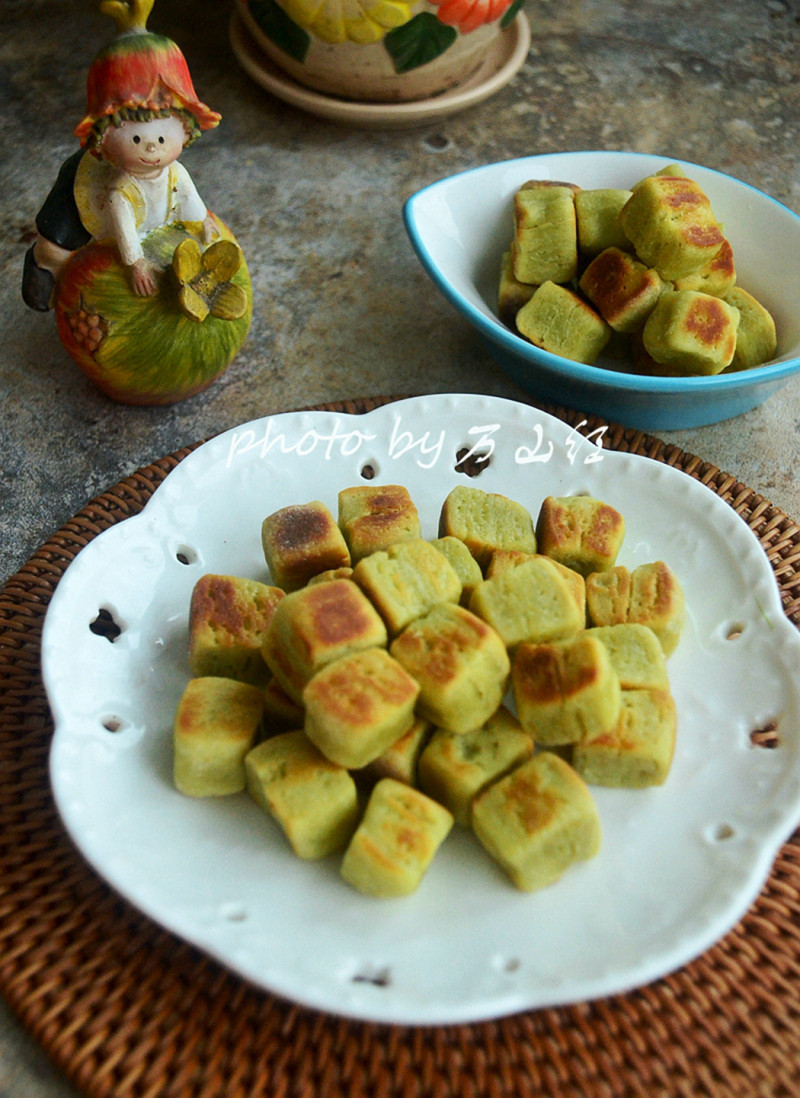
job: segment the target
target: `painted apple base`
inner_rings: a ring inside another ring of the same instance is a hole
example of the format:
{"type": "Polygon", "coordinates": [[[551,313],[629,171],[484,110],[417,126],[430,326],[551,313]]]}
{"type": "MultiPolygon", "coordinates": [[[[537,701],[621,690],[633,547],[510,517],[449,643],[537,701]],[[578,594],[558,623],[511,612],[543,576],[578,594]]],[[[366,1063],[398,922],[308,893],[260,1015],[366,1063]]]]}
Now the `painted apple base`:
{"type": "MultiPolygon", "coordinates": [[[[148,406],[173,404],[203,391],[224,373],[247,337],[252,313],[252,290],[245,262],[230,280],[246,291],[247,311],[240,318],[229,320],[210,315],[200,323],[183,313],[178,302],[179,285],[170,265],[176,245],[189,236],[200,241],[199,227],[176,223],[153,231],[144,242],[145,256],[163,271],[155,295],[140,298],[132,290],[128,271],[121,265],[115,245],[94,241],[72,254],[59,275],[54,305],[61,342],[74,362],[109,397],[123,404],[148,406]]],[[[217,219],[221,237],[234,241],[232,233],[217,219]]]]}

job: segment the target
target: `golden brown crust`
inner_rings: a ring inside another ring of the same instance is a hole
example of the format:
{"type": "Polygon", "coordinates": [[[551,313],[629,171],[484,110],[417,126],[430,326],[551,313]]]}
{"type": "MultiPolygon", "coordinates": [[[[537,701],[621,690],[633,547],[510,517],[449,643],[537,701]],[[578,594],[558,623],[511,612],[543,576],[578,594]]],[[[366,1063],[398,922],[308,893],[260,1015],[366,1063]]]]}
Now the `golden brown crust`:
{"type": "Polygon", "coordinates": [[[624,518],[616,509],[602,501],[586,496],[554,497],[549,496],[542,503],[536,526],[537,539],[541,553],[585,576],[612,567],[623,542],[625,527],[624,518]]]}
{"type": "Polygon", "coordinates": [[[308,586],[286,596],[277,607],[262,647],[263,658],[283,688],[295,702],[301,703],[303,688],[314,672],[329,662],[351,652],[375,646],[385,646],[387,642],[386,627],[369,600],[351,579],[338,579],[308,586]]]}
{"type": "Polygon", "coordinates": [[[400,541],[421,536],[421,527],[417,509],[407,489],[400,485],[361,485],[342,490],[338,496],[338,521],[354,564],[372,552],[383,550],[400,541]]]}
{"type": "Polygon", "coordinates": [[[593,303],[603,318],[615,331],[626,333],[641,327],[658,300],[662,285],[661,278],[655,270],[650,269],[622,250],[614,247],[605,250],[592,261],[581,276],[579,284],[580,288],[593,303]]]}
{"type": "Polygon", "coordinates": [[[269,675],[260,650],[275,609],[285,593],[278,588],[243,578],[209,573],[201,577],[193,587],[189,615],[189,661],[192,672],[196,677],[212,675],[233,678],[258,685],[265,684],[269,675]]]}
{"type": "Polygon", "coordinates": [[[298,590],[316,573],[351,565],[349,551],[335,520],[326,506],[319,500],[304,504],[287,506],[266,517],[262,524],[262,544],[267,564],[276,583],[286,591],[298,590]]]}

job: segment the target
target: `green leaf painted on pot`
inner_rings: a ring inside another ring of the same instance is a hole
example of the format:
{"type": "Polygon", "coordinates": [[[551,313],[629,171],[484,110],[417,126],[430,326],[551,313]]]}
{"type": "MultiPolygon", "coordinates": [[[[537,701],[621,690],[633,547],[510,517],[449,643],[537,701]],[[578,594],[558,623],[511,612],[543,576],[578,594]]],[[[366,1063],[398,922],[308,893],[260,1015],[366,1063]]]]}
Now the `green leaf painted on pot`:
{"type": "Polygon", "coordinates": [[[249,0],[248,7],[251,15],[263,33],[277,46],[299,63],[304,61],[311,42],[310,35],[292,20],[284,10],[273,0],[249,0]]]}
{"type": "Polygon", "coordinates": [[[501,29],[505,29],[515,19],[517,14],[522,8],[524,4],[524,0],[514,0],[503,16],[500,22],[501,29]]]}
{"type": "Polygon", "coordinates": [[[393,61],[396,73],[405,73],[433,61],[452,45],[458,34],[457,30],[440,22],[435,14],[428,12],[422,12],[413,17],[410,21],[388,32],[384,39],[385,46],[393,61]]]}

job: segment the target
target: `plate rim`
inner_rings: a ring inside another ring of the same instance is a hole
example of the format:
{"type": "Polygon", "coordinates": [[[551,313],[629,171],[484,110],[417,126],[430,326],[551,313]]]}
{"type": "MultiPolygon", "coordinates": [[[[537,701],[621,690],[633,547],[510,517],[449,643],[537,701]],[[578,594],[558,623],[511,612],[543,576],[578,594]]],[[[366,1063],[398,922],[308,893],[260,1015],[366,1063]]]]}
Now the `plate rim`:
{"type": "MultiPolygon", "coordinates": [[[[125,524],[133,522],[144,517],[151,502],[155,499],[163,485],[188,462],[194,458],[201,460],[198,456],[207,446],[218,445],[237,431],[252,424],[259,424],[276,419],[293,419],[299,416],[328,417],[332,415],[363,421],[365,417],[384,414],[391,409],[420,403],[453,399],[453,394],[431,394],[424,397],[411,397],[375,408],[366,413],[345,413],[313,410],[298,412],[280,413],[274,416],[266,416],[229,430],[199,446],[185,457],[177,467],[169,473],[163,482],[155,490],[142,511],[138,514],[123,520],[110,529],[114,530],[125,524]]],[[[446,1024],[450,1022],[464,1022],[482,1020],[503,1015],[527,1008],[526,1004],[515,1003],[510,1009],[501,1009],[495,1013],[480,1013],[476,1015],[473,1009],[462,1015],[457,1013],[450,1017],[443,1019],[438,1016],[433,1018],[419,1017],[398,1017],[395,1010],[383,1016],[375,1010],[366,1015],[362,1011],[338,1010],[327,1003],[322,1003],[312,998],[304,999],[294,991],[288,991],[284,988],[277,988],[274,983],[267,983],[262,986],[304,1005],[334,1013],[340,1013],[363,1020],[407,1024],[446,1024]]],[[[772,842],[763,848],[760,861],[763,863],[757,874],[759,880],[753,886],[752,893],[742,903],[741,911],[735,916],[728,929],[740,918],[742,913],[748,908],[763,887],[765,877],[771,866],[778,848],[785,839],[786,828],[790,825],[786,824],[780,828],[780,835],[774,834],[772,842]]],[[[524,418],[531,416],[542,417],[558,425],[559,429],[569,431],[569,426],[562,421],[539,409],[503,398],[482,397],[477,394],[456,394],[456,399],[487,402],[492,406],[499,404],[520,410],[524,418]]],[[[186,935],[141,905],[139,901],[123,892],[137,908],[162,925],[166,925],[175,933],[216,957],[221,962],[241,975],[252,979],[252,975],[237,968],[228,957],[215,953],[207,944],[199,943],[193,938],[186,939],[186,935]]],[[[749,527],[709,488],[698,481],[693,481],[696,487],[708,493],[724,506],[749,535],[762,554],[763,550],[749,527]]],[[[601,991],[587,996],[591,998],[626,990],[631,986],[637,986],[664,973],[663,969],[653,972],[643,981],[638,979],[632,985],[615,983],[601,991]]],[[[783,614],[777,582],[773,582],[774,592],[781,615],[792,636],[797,633],[783,614]]],[[[678,967],[705,950],[719,938],[720,934],[712,934],[706,944],[679,963],[678,967]]],[[[557,1005],[563,1002],[571,1002],[576,1001],[571,995],[561,999],[556,996],[548,1000],[548,1005],[557,1005]]],[[[44,657],[46,644],[47,618],[53,619],[48,608],[42,640],[43,665],[46,661],[44,657]]],[[[635,462],[648,460],[641,455],[619,453],[620,458],[626,458],[635,462]]],[[[51,752],[55,749],[59,728],[57,722],[51,752]]],[[[107,881],[109,876],[98,867],[99,874],[107,881]]],[[[43,674],[46,689],[50,692],[43,666],[43,674]]],[[[104,534],[99,534],[90,544],[95,544],[104,534]]],[[[681,473],[668,466],[663,466],[673,473],[681,473]]],[[[58,792],[54,787],[57,805],[59,801],[58,792]]],[[[60,583],[59,588],[66,589],[66,585],[60,583]]],[[[773,579],[771,565],[769,565],[770,574],[773,579]]],[[[77,554],[76,561],[80,559],[81,554],[77,554]]],[[[656,962],[654,968],[660,969],[656,962]]],[[[544,1005],[536,1002],[535,1006],[544,1005]]],[[[592,443],[586,442],[588,448],[592,443]]],[[[55,597],[52,603],[57,604],[55,597]]],[[[70,565],[67,571],[74,566],[70,565]]]]}

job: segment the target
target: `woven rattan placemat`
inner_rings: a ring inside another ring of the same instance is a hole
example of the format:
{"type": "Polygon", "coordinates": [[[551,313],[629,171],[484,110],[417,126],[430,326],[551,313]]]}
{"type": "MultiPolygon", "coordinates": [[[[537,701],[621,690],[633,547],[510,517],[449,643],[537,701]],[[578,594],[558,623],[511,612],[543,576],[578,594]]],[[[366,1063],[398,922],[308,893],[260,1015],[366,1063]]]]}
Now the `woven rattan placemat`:
{"type": "MultiPolygon", "coordinates": [[[[39,669],[41,628],[47,605],[63,572],[81,548],[104,529],[136,513],[191,447],[154,462],[96,498],[49,540],[0,591],[0,989],[24,1024],[75,1085],[92,1098],[501,1098],[797,1098],[800,1082],[800,833],[783,846],[764,891],[746,917],[716,946],[680,971],[628,994],[563,1008],[539,1010],[483,1024],[417,1028],[358,1023],[300,1008],[257,990],[154,924],[116,895],[86,864],[65,835],[50,794],[47,765],[52,726],[39,669]]],[[[789,619],[800,626],[800,527],[730,475],[646,434],[611,426],[603,445],[666,462],[701,480],[732,506],[758,537],[773,566],[789,619]]],[[[547,410],[588,434],[603,422],[549,406],[547,410]]],[[[342,412],[363,413],[391,399],[383,397],[324,406],[342,412]]]]}

